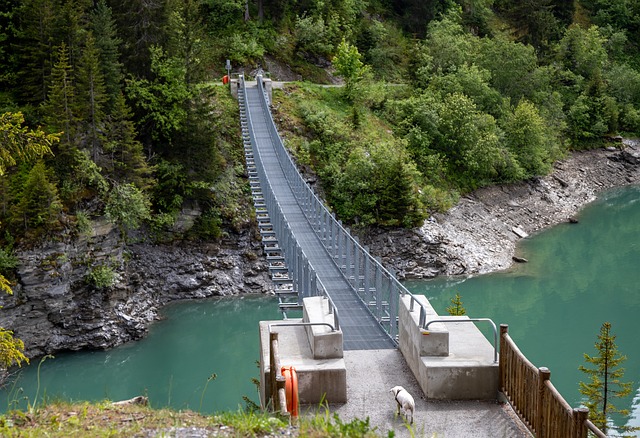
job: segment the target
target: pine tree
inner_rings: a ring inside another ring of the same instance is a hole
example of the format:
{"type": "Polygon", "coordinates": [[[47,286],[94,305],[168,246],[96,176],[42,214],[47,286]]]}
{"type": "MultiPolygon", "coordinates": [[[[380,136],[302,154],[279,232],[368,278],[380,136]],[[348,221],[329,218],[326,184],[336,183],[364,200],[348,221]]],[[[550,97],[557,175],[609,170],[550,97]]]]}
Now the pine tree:
{"type": "MultiPolygon", "coordinates": [[[[579,369],[590,377],[590,383],[579,382],[579,391],[588,398],[584,405],[589,409],[589,418],[600,430],[606,434],[609,427],[609,416],[613,413],[617,413],[623,416],[629,416],[629,411],[625,409],[619,409],[612,403],[612,399],[625,397],[630,394],[632,387],[632,382],[621,382],[625,370],[619,366],[627,357],[619,354],[615,341],[616,336],[611,333],[611,326],[610,322],[605,322],[601,327],[595,347],[597,351],[597,356],[590,356],[585,353],[584,358],[588,363],[594,365],[594,369],[580,365],[579,369]]],[[[627,427],[620,428],[629,431],[627,427]]]]}
{"type": "Polygon", "coordinates": [[[95,44],[95,40],[92,33],[89,32],[86,39],[86,44],[77,71],[78,110],[84,117],[83,124],[87,147],[90,151],[93,161],[97,162],[100,149],[104,140],[103,131],[104,133],[105,113],[104,108],[108,99],[106,93],[99,57],[99,52],[95,44]]]}
{"type": "Polygon", "coordinates": [[[55,3],[48,0],[24,0],[17,12],[18,32],[18,43],[15,48],[20,68],[17,73],[21,98],[27,102],[39,104],[45,102],[49,88],[49,80],[54,60],[54,41],[55,3]]]}
{"type": "Polygon", "coordinates": [[[75,137],[77,125],[76,108],[76,92],[75,85],[73,81],[73,71],[69,61],[69,54],[67,46],[63,43],[58,49],[57,60],[51,74],[52,80],[47,99],[43,106],[43,116],[46,123],[52,131],[63,131],[62,141],[67,148],[71,147],[75,142],[75,137]]]}
{"type": "Polygon", "coordinates": [[[124,96],[121,92],[116,99],[113,114],[108,117],[107,129],[105,136],[107,140],[104,149],[107,160],[104,167],[107,172],[112,174],[115,180],[132,183],[139,188],[146,189],[152,184],[151,171],[145,159],[142,145],[136,138],[136,132],[132,117],[132,113],[126,103],[124,96]]]}
{"type": "Polygon", "coordinates": [[[39,104],[45,101],[50,87],[51,72],[54,67],[56,52],[55,48],[64,43],[67,49],[67,55],[70,65],[74,66],[81,51],[83,36],[87,23],[85,11],[92,4],[92,0],[23,0],[18,10],[19,39],[16,48],[19,57],[18,62],[21,67],[18,73],[22,98],[28,102],[39,104]]]}
{"type": "Polygon", "coordinates": [[[108,100],[106,109],[108,114],[114,108],[121,92],[122,82],[123,77],[122,70],[122,65],[119,60],[120,55],[119,48],[122,41],[117,35],[117,31],[111,8],[106,4],[104,0],[100,0],[96,6],[91,16],[92,28],[95,39],[95,45],[98,49],[101,68],[108,100]]]}
{"type": "Polygon", "coordinates": [[[463,306],[463,302],[461,300],[461,296],[457,292],[454,298],[451,299],[451,305],[446,308],[446,310],[450,315],[455,316],[459,316],[466,315],[466,310],[463,306]]]}
{"type": "Polygon", "coordinates": [[[22,226],[25,230],[32,229],[36,229],[39,231],[48,231],[54,229],[59,223],[58,215],[62,212],[62,204],[59,198],[57,188],[50,180],[47,169],[43,161],[39,161],[31,170],[28,175],[20,200],[14,211],[14,223],[22,226]]]}
{"type": "Polygon", "coordinates": [[[192,85],[204,77],[204,70],[202,61],[206,58],[206,34],[202,18],[202,12],[201,8],[202,2],[194,0],[174,0],[168,2],[169,16],[168,20],[169,30],[168,34],[169,38],[168,51],[168,55],[181,60],[184,65],[185,71],[185,83],[192,85]]]}

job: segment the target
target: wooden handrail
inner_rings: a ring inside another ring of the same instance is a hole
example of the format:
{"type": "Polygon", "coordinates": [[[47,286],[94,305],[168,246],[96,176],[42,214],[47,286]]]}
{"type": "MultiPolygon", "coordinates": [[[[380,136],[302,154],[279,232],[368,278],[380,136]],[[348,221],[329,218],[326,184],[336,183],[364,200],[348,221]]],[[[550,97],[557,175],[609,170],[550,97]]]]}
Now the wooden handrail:
{"type": "Polygon", "coordinates": [[[281,415],[289,415],[287,408],[286,392],[285,390],[286,380],[281,371],[281,366],[279,354],[278,337],[278,332],[270,332],[270,372],[271,394],[271,401],[274,410],[279,410],[281,415]]]}
{"type": "Polygon", "coordinates": [[[598,438],[607,438],[588,418],[588,408],[572,408],[565,400],[550,381],[550,370],[544,367],[537,368],[524,356],[508,333],[508,325],[500,324],[500,346],[499,379],[500,390],[505,396],[517,414],[533,434],[538,438],[586,438],[591,431],[598,438]]]}

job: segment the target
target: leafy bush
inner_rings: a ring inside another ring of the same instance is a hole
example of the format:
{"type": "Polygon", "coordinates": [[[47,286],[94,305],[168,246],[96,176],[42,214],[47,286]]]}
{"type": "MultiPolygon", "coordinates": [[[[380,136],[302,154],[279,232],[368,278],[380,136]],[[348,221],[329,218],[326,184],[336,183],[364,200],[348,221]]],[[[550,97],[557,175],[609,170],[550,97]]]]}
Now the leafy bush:
{"type": "Polygon", "coordinates": [[[253,35],[246,33],[236,33],[224,39],[224,56],[233,63],[243,65],[251,64],[261,59],[264,55],[265,50],[263,46],[253,35]]]}
{"type": "Polygon", "coordinates": [[[126,229],[136,229],[141,225],[142,221],[150,218],[150,202],[145,193],[132,184],[125,184],[121,185],[116,185],[112,190],[107,201],[105,208],[105,213],[108,219],[122,226],[126,229]]]}
{"type": "Polygon", "coordinates": [[[87,213],[83,211],[77,211],[76,214],[76,227],[78,234],[87,236],[91,234],[92,230],[92,226],[91,221],[87,213]]]}
{"type": "Polygon", "coordinates": [[[218,240],[222,235],[222,220],[219,214],[216,210],[212,209],[198,217],[191,231],[191,233],[197,237],[209,240],[218,240]]]}
{"type": "Polygon", "coordinates": [[[328,57],[333,51],[333,46],[330,40],[330,32],[325,23],[322,17],[306,16],[296,18],[294,33],[296,40],[296,49],[317,56],[328,57]]]}
{"type": "Polygon", "coordinates": [[[114,285],[116,280],[116,275],[114,271],[110,266],[102,265],[98,265],[93,267],[92,267],[87,275],[86,280],[87,283],[99,289],[108,288],[114,285]]]}
{"type": "Polygon", "coordinates": [[[11,251],[5,248],[0,248],[0,275],[6,275],[17,267],[18,263],[18,259],[13,255],[11,251]]]}

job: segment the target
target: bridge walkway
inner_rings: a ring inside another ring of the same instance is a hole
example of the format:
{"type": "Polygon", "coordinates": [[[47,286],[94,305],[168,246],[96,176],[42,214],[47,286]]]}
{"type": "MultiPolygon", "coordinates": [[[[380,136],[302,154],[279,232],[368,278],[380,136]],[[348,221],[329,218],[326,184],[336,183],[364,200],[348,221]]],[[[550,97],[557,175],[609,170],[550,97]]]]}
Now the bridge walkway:
{"type": "Polygon", "coordinates": [[[263,97],[257,85],[246,82],[246,101],[247,111],[250,115],[251,125],[255,142],[254,153],[259,155],[273,193],[294,236],[334,303],[340,315],[340,326],[343,332],[344,350],[356,350],[389,349],[396,348],[395,344],[371,313],[367,309],[359,296],[355,293],[336,263],[317,236],[299,204],[283,170],[276,151],[276,141],[269,126],[271,118],[261,101],[263,97]]]}

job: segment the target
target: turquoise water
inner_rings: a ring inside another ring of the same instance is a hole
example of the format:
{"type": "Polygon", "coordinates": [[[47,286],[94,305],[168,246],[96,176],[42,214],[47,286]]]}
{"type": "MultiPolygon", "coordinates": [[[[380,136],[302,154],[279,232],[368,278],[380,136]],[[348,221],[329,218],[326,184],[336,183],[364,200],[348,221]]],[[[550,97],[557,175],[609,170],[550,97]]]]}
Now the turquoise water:
{"type": "MultiPolygon", "coordinates": [[[[128,399],[138,395],[147,395],[153,407],[171,406],[176,409],[188,408],[205,413],[233,410],[246,405],[241,396],[246,396],[254,402],[260,402],[256,388],[251,379],[260,377],[256,362],[259,358],[258,321],[281,318],[276,299],[260,297],[214,299],[175,303],[163,309],[164,320],[151,326],[149,337],[106,351],[83,352],[60,354],[41,363],[39,396],[45,393],[48,399],[82,400],[100,401],[128,399]],[[218,377],[206,383],[214,372],[218,377]]],[[[5,409],[12,400],[19,400],[25,407],[27,400],[33,404],[37,391],[37,362],[22,370],[20,378],[14,389],[0,392],[0,408],[5,409]]]]}
{"type": "Polygon", "coordinates": [[[575,407],[579,406],[581,399],[577,383],[588,380],[586,375],[578,370],[578,365],[587,365],[582,354],[596,355],[595,344],[601,325],[610,321],[620,354],[626,355],[624,381],[634,381],[634,395],[614,403],[620,408],[635,409],[636,418],[632,423],[640,426],[638,402],[640,398],[640,282],[640,186],[609,191],[580,212],[578,224],[562,224],[524,241],[518,249],[519,255],[530,260],[525,264],[516,264],[510,271],[468,278],[453,278],[428,281],[413,281],[404,283],[412,292],[425,294],[439,314],[445,314],[451,299],[458,291],[468,315],[474,317],[489,317],[497,324],[505,323],[509,325],[509,333],[521,350],[533,364],[539,367],[546,366],[551,370],[551,381],[570,404],[575,407]]]}
{"type": "MultiPolygon", "coordinates": [[[[625,380],[634,382],[635,405],[632,396],[617,405],[635,410],[636,418],[632,424],[640,426],[640,345],[638,341],[640,312],[640,187],[611,191],[581,212],[578,225],[562,224],[524,241],[518,252],[530,263],[517,265],[511,271],[465,279],[459,278],[406,282],[411,291],[426,294],[438,312],[442,315],[456,291],[460,294],[469,316],[492,318],[498,324],[509,323],[509,332],[524,354],[537,366],[547,366],[551,371],[551,380],[572,406],[580,405],[578,382],[587,378],[577,368],[584,363],[583,353],[595,355],[594,345],[603,322],[610,321],[620,352],[628,357],[625,363],[625,380]]],[[[206,413],[236,409],[244,404],[242,395],[258,402],[257,389],[250,379],[259,377],[256,362],[259,358],[258,320],[281,319],[275,298],[257,297],[237,297],[177,303],[163,309],[165,319],[151,326],[148,338],[107,351],[85,352],[62,354],[41,364],[39,396],[72,400],[121,400],[145,394],[153,407],[189,408],[206,413]],[[214,372],[218,377],[207,384],[207,380],[214,372]]],[[[15,390],[0,392],[0,409],[5,409],[12,400],[34,402],[37,391],[37,362],[23,370],[15,390]]]]}

